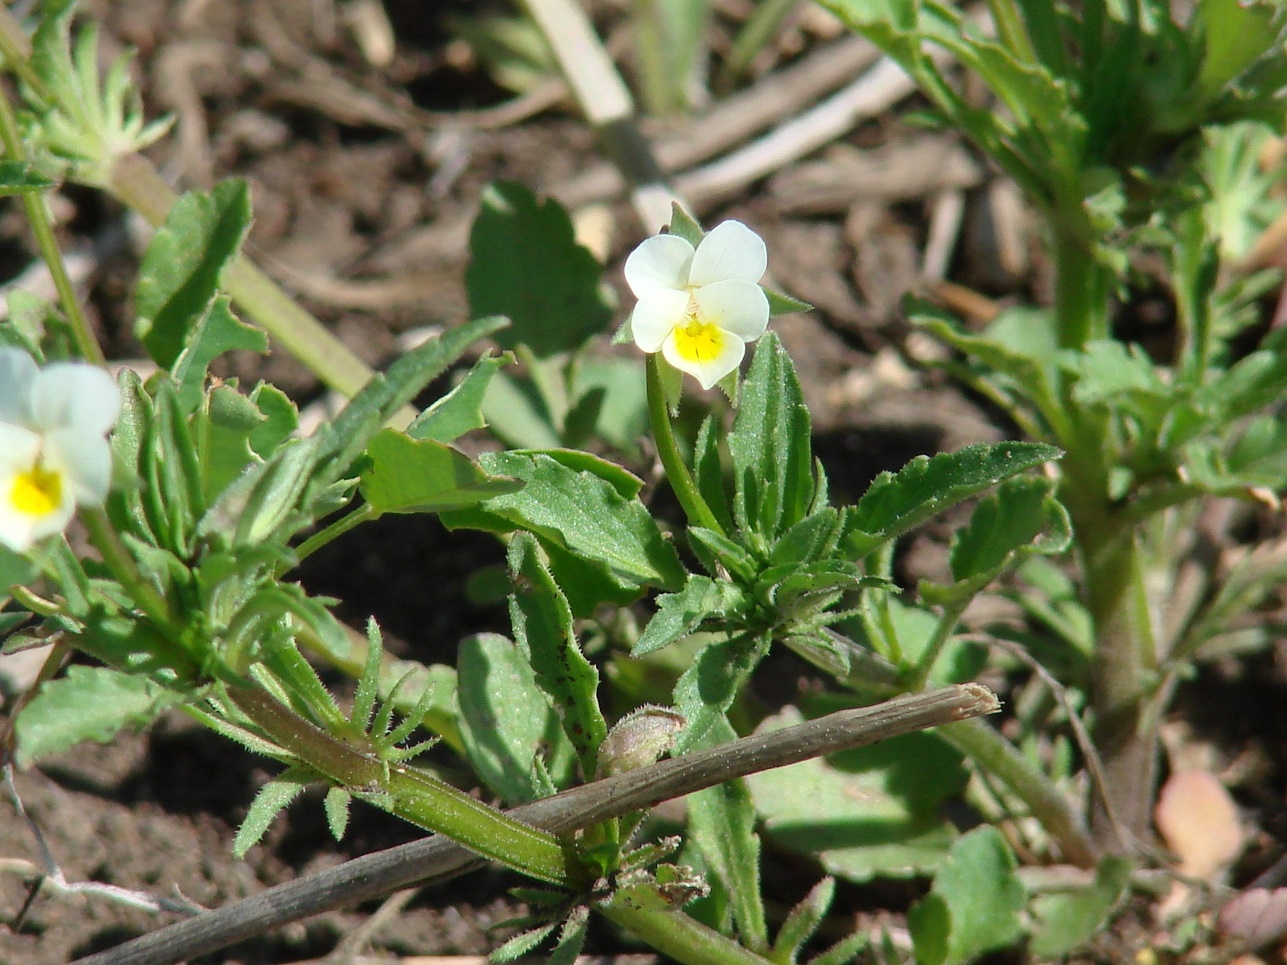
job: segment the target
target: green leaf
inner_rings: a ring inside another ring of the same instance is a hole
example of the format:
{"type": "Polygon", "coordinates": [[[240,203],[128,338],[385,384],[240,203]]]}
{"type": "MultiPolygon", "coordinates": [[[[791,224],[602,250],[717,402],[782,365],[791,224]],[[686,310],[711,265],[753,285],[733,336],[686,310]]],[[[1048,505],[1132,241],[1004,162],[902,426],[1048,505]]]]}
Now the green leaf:
{"type": "Polygon", "coordinates": [[[193,416],[193,433],[201,446],[198,459],[202,477],[202,496],[207,504],[213,501],[252,463],[261,462],[264,455],[276,450],[297,427],[297,413],[293,404],[275,387],[261,383],[247,398],[229,384],[218,385],[208,392],[201,411],[193,416]]]}
{"type": "MultiPolygon", "coordinates": [[[[264,352],[268,346],[263,334],[240,323],[228,312],[227,299],[219,294],[223,273],[236,257],[250,224],[250,199],[246,183],[231,179],[216,186],[209,194],[190,192],[180,197],[149,245],[140,268],[135,301],[136,333],[153,359],[185,385],[200,388],[209,360],[229,348],[250,348],[264,352]],[[174,371],[182,359],[183,373],[174,371]]],[[[189,389],[184,402],[195,400],[189,389]]]]}
{"type": "Polygon", "coordinates": [[[607,734],[607,725],[599,708],[597,696],[598,672],[584,656],[577,642],[570,607],[542,559],[535,539],[529,534],[520,532],[512,539],[508,553],[508,561],[515,588],[509,599],[510,615],[517,645],[526,652],[537,683],[551,699],[562,721],[564,733],[576,751],[584,776],[591,777],[598,771],[597,751],[607,734]]]}
{"type": "Polygon", "coordinates": [[[424,343],[396,360],[386,372],[374,375],[328,427],[321,456],[329,468],[320,478],[324,483],[337,479],[347,471],[378,429],[402,406],[409,403],[433,380],[442,374],[474,343],[505,327],[509,321],[500,317],[488,317],[473,320],[424,343]]]}
{"type": "Polygon", "coordinates": [[[1016,861],[1000,832],[990,826],[983,826],[967,834],[953,845],[946,860],[937,871],[931,893],[909,910],[908,919],[919,965],[965,965],[986,952],[1004,947],[1019,938],[1024,931],[1020,916],[1026,904],[1025,890],[1015,874],[1016,861]]]}
{"type": "MultiPolygon", "coordinates": [[[[755,833],[756,811],[744,781],[732,780],[690,795],[686,800],[688,815],[688,833],[708,866],[729,893],[733,914],[743,944],[754,951],[768,948],[768,935],[760,883],[760,839],[755,833]]],[[[685,750],[714,746],[734,740],[738,736],[722,714],[719,722],[705,732],[699,742],[686,741],[685,750]]]]}
{"type": "Polygon", "coordinates": [[[37,569],[29,558],[10,549],[6,546],[0,545],[0,595],[7,595],[7,591],[10,587],[27,584],[36,576],[37,569]]]}
{"type": "Polygon", "coordinates": [[[480,469],[462,453],[446,444],[430,439],[417,440],[395,430],[385,428],[376,435],[366,451],[371,464],[362,473],[359,488],[363,496],[377,513],[440,512],[470,506],[495,496],[514,492],[522,488],[521,481],[492,476],[480,469]]]}
{"type": "MultiPolygon", "coordinates": [[[[538,536],[547,549],[567,550],[627,594],[637,594],[647,587],[678,588],[686,574],[672,545],[662,535],[647,508],[635,498],[625,498],[617,487],[627,484],[626,475],[613,474],[611,482],[590,469],[573,469],[559,460],[569,456],[544,453],[507,452],[484,454],[478,462],[490,474],[518,478],[527,484],[521,490],[487,500],[476,510],[444,514],[444,522],[449,528],[472,527],[498,532],[526,529],[538,536]]],[[[562,576],[557,562],[553,565],[561,586],[573,585],[562,576]]]]}
{"type": "MultiPolygon", "coordinates": [[[[906,878],[930,872],[940,864],[956,833],[940,813],[943,802],[961,791],[969,778],[960,754],[934,733],[921,732],[835,755],[749,776],[746,780],[759,813],[764,817],[764,834],[778,846],[795,853],[816,857],[828,872],[859,884],[880,876],[906,878]]],[[[802,715],[793,707],[763,722],[760,731],[774,730],[800,722],[802,715]]]]}
{"type": "Polygon", "coordinates": [[[949,558],[954,584],[947,588],[924,583],[921,588],[922,596],[929,603],[943,603],[972,596],[1026,556],[1034,553],[1052,555],[1066,551],[1072,540],[1071,521],[1066,510],[1054,495],[1055,483],[1049,479],[1033,476],[1022,476],[1003,481],[995,491],[977,505],[968,524],[954,534],[949,558]]]}
{"type": "Polygon", "coordinates": [[[802,900],[791,910],[775,938],[770,955],[775,962],[786,963],[795,962],[802,947],[811,938],[827,915],[835,895],[835,878],[827,877],[818,882],[802,900]]]}
{"type": "Polygon", "coordinates": [[[252,467],[224,489],[217,500],[202,517],[197,526],[197,535],[215,542],[226,542],[235,547],[252,547],[273,539],[284,540],[311,521],[300,512],[301,499],[314,473],[321,442],[316,436],[282,445],[272,459],[252,467]]]}
{"type": "Polygon", "coordinates": [[[675,685],[674,694],[675,709],[686,719],[687,725],[678,743],[678,749],[682,752],[692,748],[712,746],[719,742],[708,736],[713,732],[721,735],[727,726],[726,713],[755,668],[768,651],[770,639],[766,636],[755,638],[740,637],[713,643],[703,648],[691,665],[683,673],[675,685]]]}
{"type": "Polygon", "coordinates": [[[561,724],[523,654],[508,639],[495,634],[481,634],[462,640],[458,651],[457,668],[460,733],[469,759],[481,779],[510,804],[522,803],[550,793],[540,780],[533,761],[544,752],[544,765],[555,785],[564,787],[573,773],[574,753],[562,730],[561,724]]]}
{"type": "Polygon", "coordinates": [[[771,540],[804,518],[812,501],[815,483],[810,445],[810,419],[792,361],[775,333],[769,332],[760,341],[744,387],[742,399],[728,441],[736,488],[735,517],[740,528],[771,540]]]}
{"type": "Polygon", "coordinates": [[[639,657],[664,647],[695,631],[704,621],[724,617],[740,610],[746,605],[745,594],[735,585],[722,581],[718,582],[701,575],[690,575],[680,593],[658,595],[657,610],[632,648],[632,656],[639,657]]]}
{"type": "Polygon", "coordinates": [[[811,311],[814,306],[787,294],[765,287],[761,286],[768,300],[771,316],[811,311]]]}
{"type": "Polygon", "coordinates": [[[472,315],[506,315],[514,324],[496,337],[505,349],[524,343],[539,358],[579,349],[589,338],[606,330],[612,312],[600,286],[602,269],[591,252],[576,242],[573,227],[564,209],[553,198],[540,202],[528,189],[510,182],[495,182],[484,189],[479,214],[474,223],[470,239],[471,261],[465,276],[472,315]]]}
{"type": "Polygon", "coordinates": [[[238,859],[244,858],[249,849],[259,842],[277,815],[288,807],[316,777],[302,768],[290,767],[278,777],[265,783],[259,790],[251,803],[234,839],[232,846],[233,856],[238,859]]]}
{"type": "Polygon", "coordinates": [[[1019,473],[1061,456],[1060,450],[1046,444],[1009,442],[996,444],[975,444],[952,453],[916,457],[897,473],[882,472],[855,506],[846,509],[842,545],[853,557],[860,557],[958,502],[1019,473]]]}
{"type": "Polygon", "coordinates": [[[701,242],[705,234],[699,223],[680,206],[678,202],[672,202],[672,217],[667,232],[683,239],[696,248],[701,242]]]}
{"type": "Polygon", "coordinates": [[[327,792],[324,799],[324,806],[328,827],[333,837],[337,842],[342,840],[348,824],[350,810],[351,796],[343,787],[333,786],[327,792]]]}
{"type": "Polygon", "coordinates": [[[647,431],[648,423],[645,381],[642,360],[635,358],[607,358],[603,359],[582,359],[577,366],[570,390],[575,397],[581,397],[598,389],[604,391],[595,429],[598,436],[619,450],[633,451],[637,449],[639,440],[647,431]]]}
{"type": "Polygon", "coordinates": [[[407,434],[414,439],[431,439],[448,444],[471,430],[485,427],[487,423],[482,412],[483,401],[493,378],[501,367],[513,362],[512,355],[493,356],[488,352],[478,360],[464,379],[449,392],[424,410],[407,429],[407,434]]]}
{"type": "Polygon", "coordinates": [[[29,162],[11,160],[0,160],[0,197],[35,191],[39,191],[54,187],[55,182],[36,171],[29,162]]]}
{"type": "Polygon", "coordinates": [[[481,412],[492,432],[503,441],[515,447],[538,449],[557,449],[562,442],[559,432],[540,394],[530,380],[519,380],[504,372],[499,372],[490,384],[483,400],[481,412]]]}
{"type": "Polygon", "coordinates": [[[152,722],[163,710],[182,701],[183,696],[145,678],[102,667],[72,665],[64,676],[46,683],[18,715],[16,721],[16,760],[23,768],[39,759],[67,749],[83,741],[108,742],[122,729],[142,727],[152,722]]]}
{"type": "Polygon", "coordinates": [[[1039,895],[1032,900],[1032,912],[1036,920],[1030,945],[1031,953],[1043,959],[1055,959],[1067,954],[1102,932],[1105,924],[1129,887],[1132,868],[1130,860],[1110,855],[1101,861],[1091,886],[1063,893],[1039,895]]]}

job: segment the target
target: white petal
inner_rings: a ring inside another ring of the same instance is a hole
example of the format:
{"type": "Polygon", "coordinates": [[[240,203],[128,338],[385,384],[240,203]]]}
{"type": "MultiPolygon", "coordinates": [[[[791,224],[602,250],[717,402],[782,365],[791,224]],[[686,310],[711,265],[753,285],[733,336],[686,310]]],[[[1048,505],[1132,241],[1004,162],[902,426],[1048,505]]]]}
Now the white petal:
{"type": "Polygon", "coordinates": [[[647,354],[658,351],[675,326],[684,320],[689,302],[689,295],[686,291],[662,289],[640,299],[631,316],[631,331],[637,346],[647,354]]]}
{"type": "Polygon", "coordinates": [[[32,385],[39,371],[30,354],[14,348],[0,349],[0,421],[24,426],[30,419],[29,401],[32,385]]]}
{"type": "Polygon", "coordinates": [[[45,460],[50,467],[64,473],[70,483],[75,503],[88,506],[102,506],[110,490],[112,466],[110,446],[101,434],[75,427],[52,431],[45,438],[45,460]]]}
{"type": "Polygon", "coordinates": [[[735,334],[745,342],[753,341],[763,335],[767,326],[770,310],[767,298],[762,289],[756,284],[738,280],[726,280],[707,285],[695,291],[693,296],[696,303],[698,316],[715,324],[722,329],[735,334]]]}
{"type": "Polygon", "coordinates": [[[119,390],[109,374],[99,367],[79,362],[52,363],[41,370],[32,387],[31,406],[36,428],[47,430],[75,427],[99,434],[105,433],[114,425],[121,406],[119,390]]]}
{"type": "Polygon", "coordinates": [[[625,263],[624,269],[627,282],[636,297],[642,299],[662,290],[684,289],[688,284],[689,266],[694,256],[694,249],[687,241],[674,235],[658,235],[646,239],[630,253],[625,263]]]}
{"type": "Polygon", "coordinates": [[[704,389],[709,389],[732,371],[737,368],[745,354],[745,342],[736,337],[729,337],[724,339],[717,354],[713,358],[703,361],[695,361],[680,355],[677,346],[673,331],[662,346],[663,356],[672,366],[696,378],[704,389]]]}
{"type": "Polygon", "coordinates": [[[0,477],[6,477],[29,470],[36,462],[40,454],[42,440],[39,435],[25,428],[5,422],[0,422],[0,477]]]}
{"type": "Polygon", "coordinates": [[[694,255],[688,274],[688,282],[691,286],[700,287],[719,281],[733,279],[756,283],[762,278],[767,268],[767,248],[762,238],[743,223],[736,221],[725,221],[714,228],[703,238],[694,255]]]}

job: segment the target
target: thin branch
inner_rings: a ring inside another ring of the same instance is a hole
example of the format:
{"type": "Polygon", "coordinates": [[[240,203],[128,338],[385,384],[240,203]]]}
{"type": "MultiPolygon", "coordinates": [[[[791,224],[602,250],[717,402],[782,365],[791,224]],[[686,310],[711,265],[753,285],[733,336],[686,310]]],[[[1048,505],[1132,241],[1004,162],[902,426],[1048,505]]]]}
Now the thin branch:
{"type": "MultiPolygon", "coordinates": [[[[672,759],[514,808],[508,815],[553,833],[566,833],[749,774],[997,711],[999,704],[993,692],[978,684],[966,684],[899,698],[870,707],[838,712],[803,724],[672,759]]],[[[483,865],[484,861],[449,839],[436,835],[351,860],[337,867],[271,888],[260,894],[167,927],[113,948],[78,960],[78,965],[167,965],[207,953],[296,920],[376,898],[411,885],[445,880],[483,865]]]]}

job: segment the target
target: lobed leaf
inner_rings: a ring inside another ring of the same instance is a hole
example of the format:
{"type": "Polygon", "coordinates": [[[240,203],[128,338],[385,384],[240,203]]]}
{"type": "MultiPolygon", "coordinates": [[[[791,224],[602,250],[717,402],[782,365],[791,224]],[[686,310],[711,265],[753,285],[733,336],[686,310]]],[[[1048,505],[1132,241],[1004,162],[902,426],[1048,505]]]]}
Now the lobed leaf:
{"type": "Polygon", "coordinates": [[[21,710],[16,719],[16,761],[23,768],[39,759],[70,748],[84,741],[106,743],[124,728],[140,728],[150,723],[165,709],[182,701],[184,696],[144,677],[103,667],[72,665],[64,676],[47,682],[21,710]]]}
{"type": "Polygon", "coordinates": [[[376,513],[435,513],[471,506],[496,496],[522,489],[522,481],[490,475],[479,468],[462,453],[448,445],[431,439],[415,439],[391,428],[378,432],[365,452],[370,462],[361,475],[359,490],[376,513]]]}
{"type": "Polygon", "coordinates": [[[996,444],[975,444],[952,453],[916,457],[897,473],[882,472],[855,506],[846,509],[841,544],[852,557],[860,557],[949,507],[1002,481],[1060,456],[1061,451],[1047,444],[1009,442],[996,444]]]}
{"type": "Polygon", "coordinates": [[[639,657],[664,647],[695,631],[706,621],[727,616],[742,609],[746,605],[745,595],[738,587],[723,581],[718,582],[701,575],[690,575],[682,590],[678,593],[658,595],[657,610],[632,648],[632,656],[639,657]]]}

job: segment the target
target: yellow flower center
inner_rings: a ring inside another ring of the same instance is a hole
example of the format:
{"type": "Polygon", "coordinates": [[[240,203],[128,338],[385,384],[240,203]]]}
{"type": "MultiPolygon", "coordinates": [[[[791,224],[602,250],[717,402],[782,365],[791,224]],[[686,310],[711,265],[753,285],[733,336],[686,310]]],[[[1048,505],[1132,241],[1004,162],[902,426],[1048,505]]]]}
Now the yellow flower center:
{"type": "Polygon", "coordinates": [[[695,363],[704,363],[712,361],[717,358],[725,345],[727,337],[726,333],[713,323],[701,319],[694,314],[689,314],[684,324],[677,326],[674,332],[675,346],[677,353],[687,361],[695,363]]]}
{"type": "Polygon", "coordinates": [[[62,501],[63,481],[62,475],[38,463],[29,470],[18,474],[14,480],[9,497],[12,506],[21,513],[34,517],[41,517],[49,514],[58,508],[62,501]]]}

